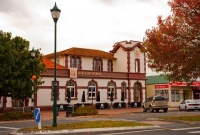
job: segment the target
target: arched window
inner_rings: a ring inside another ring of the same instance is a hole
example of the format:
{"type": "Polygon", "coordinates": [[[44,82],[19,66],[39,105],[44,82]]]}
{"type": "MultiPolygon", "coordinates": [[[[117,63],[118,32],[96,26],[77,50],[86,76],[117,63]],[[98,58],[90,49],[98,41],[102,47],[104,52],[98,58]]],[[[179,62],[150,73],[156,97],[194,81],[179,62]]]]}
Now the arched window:
{"type": "Polygon", "coordinates": [[[138,59],[135,59],[135,71],[136,73],[140,73],[140,59],[136,58],[138,59]]]}
{"type": "Polygon", "coordinates": [[[126,84],[127,83],[123,82],[121,84],[121,94],[125,94],[124,95],[125,100],[127,98],[126,95],[127,95],[126,88],[126,84]]]}
{"type": "MultiPolygon", "coordinates": [[[[69,81],[68,83],[67,81],[66,92],[69,91],[70,91],[71,98],[75,98],[75,84],[73,82],[69,81]]],[[[66,95],[66,97],[67,97],[67,96],[66,95]]]]}
{"type": "Polygon", "coordinates": [[[94,60],[93,58],[93,70],[96,71],[103,71],[103,64],[102,59],[95,58],[94,60]]]}
{"type": "Polygon", "coordinates": [[[90,98],[96,98],[96,86],[95,82],[89,82],[88,91],[88,98],[92,99],[90,98]]]}
{"type": "Polygon", "coordinates": [[[140,102],[140,97],[141,99],[140,95],[141,87],[140,83],[135,83],[134,88],[134,102],[140,102]]]}
{"type": "Polygon", "coordinates": [[[108,60],[108,70],[109,72],[113,71],[113,61],[112,60],[108,60]]]}
{"type": "Polygon", "coordinates": [[[70,79],[70,80],[66,82],[65,96],[65,100],[67,100],[68,92],[69,90],[70,94],[71,100],[77,99],[77,85],[76,81],[75,81],[72,79],[70,79]]]}
{"type": "Polygon", "coordinates": [[[77,56],[72,56],[70,59],[70,67],[73,68],[77,68],[79,71],[81,68],[81,58],[77,56]]]}
{"type": "Polygon", "coordinates": [[[107,99],[110,99],[111,93],[113,90],[113,98],[116,98],[116,86],[115,82],[111,81],[109,83],[108,81],[107,92],[107,99]]]}

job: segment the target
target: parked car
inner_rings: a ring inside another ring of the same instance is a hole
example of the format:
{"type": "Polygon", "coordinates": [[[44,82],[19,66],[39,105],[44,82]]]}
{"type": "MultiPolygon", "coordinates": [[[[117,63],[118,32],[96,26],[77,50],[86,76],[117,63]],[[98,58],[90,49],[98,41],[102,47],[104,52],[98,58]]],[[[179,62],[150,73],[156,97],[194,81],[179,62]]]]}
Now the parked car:
{"type": "Polygon", "coordinates": [[[160,108],[161,109],[165,112],[169,111],[168,110],[168,99],[164,96],[154,96],[147,98],[145,101],[142,106],[143,110],[143,112],[147,112],[145,111],[150,110],[150,112],[154,112],[155,109],[157,113],[158,111],[159,113],[160,108]]]}
{"type": "Polygon", "coordinates": [[[179,109],[180,111],[184,110],[188,111],[189,110],[199,110],[200,112],[200,102],[196,100],[192,99],[187,99],[189,100],[184,100],[181,104],[180,102],[179,109]]]}

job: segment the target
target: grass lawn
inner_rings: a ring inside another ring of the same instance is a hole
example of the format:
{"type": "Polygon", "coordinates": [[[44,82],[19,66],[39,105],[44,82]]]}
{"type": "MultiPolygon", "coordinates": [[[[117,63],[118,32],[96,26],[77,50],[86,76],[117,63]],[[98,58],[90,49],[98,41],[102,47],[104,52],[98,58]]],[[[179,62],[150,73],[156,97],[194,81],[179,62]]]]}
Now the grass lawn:
{"type": "Polygon", "coordinates": [[[168,121],[182,121],[195,122],[200,122],[200,115],[194,115],[192,116],[171,116],[161,117],[161,119],[168,121]]]}
{"type": "Polygon", "coordinates": [[[60,124],[56,126],[58,127],[46,126],[42,126],[42,128],[43,129],[39,130],[38,127],[27,128],[18,130],[18,132],[23,132],[36,131],[40,131],[55,130],[69,130],[78,129],[95,128],[99,128],[116,127],[126,127],[143,126],[151,126],[151,124],[140,123],[136,122],[128,121],[115,121],[107,120],[104,120],[100,121],[94,121],[80,122],[68,124],[60,124]]]}

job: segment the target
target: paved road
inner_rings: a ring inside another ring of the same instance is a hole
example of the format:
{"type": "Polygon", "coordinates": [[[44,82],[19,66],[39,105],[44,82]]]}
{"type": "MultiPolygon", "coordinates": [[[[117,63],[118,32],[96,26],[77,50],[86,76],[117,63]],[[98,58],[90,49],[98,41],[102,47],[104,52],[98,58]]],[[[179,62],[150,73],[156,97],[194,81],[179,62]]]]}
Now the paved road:
{"type": "MultiPolygon", "coordinates": [[[[180,111],[170,111],[167,113],[160,112],[158,113],[152,113],[148,112],[144,113],[133,113],[129,115],[122,116],[118,116],[111,118],[81,118],[67,117],[57,121],[58,124],[70,123],[74,122],[83,121],[104,120],[103,119],[121,120],[138,121],[146,123],[149,123],[153,124],[158,125],[161,127],[159,129],[138,131],[125,131],[122,133],[120,134],[127,134],[127,135],[131,134],[135,133],[133,134],[143,135],[143,133],[148,132],[148,134],[152,134],[151,133],[155,135],[158,131],[156,130],[160,130],[159,133],[164,133],[161,135],[165,135],[166,129],[168,133],[168,134],[172,135],[175,133],[179,133],[180,131],[180,134],[184,135],[186,135],[182,133],[187,133],[189,134],[195,131],[195,132],[200,134],[198,131],[200,131],[200,129],[199,125],[195,125],[198,127],[196,128],[197,129],[178,130],[174,130],[172,129],[178,128],[182,129],[191,127],[191,125],[179,123],[162,122],[157,120],[156,119],[156,118],[164,116],[172,116],[191,115],[199,115],[199,111],[192,111],[188,112],[184,111],[178,112],[180,111]]],[[[38,125],[33,121],[24,121],[22,122],[16,122],[0,123],[0,134],[2,135],[6,135],[12,131],[13,131],[19,128],[24,128],[36,126],[38,125]]],[[[42,121],[42,126],[48,125],[52,125],[52,120],[44,120],[46,121],[42,121]]],[[[115,133],[116,134],[120,132],[115,133]]]]}
{"type": "Polygon", "coordinates": [[[103,133],[95,134],[98,135],[134,135],[132,134],[137,135],[148,135],[146,134],[151,135],[193,135],[198,134],[196,135],[200,134],[200,127],[188,127],[184,128],[175,128],[167,129],[163,128],[153,129],[135,130],[131,131],[113,132],[103,133]]]}

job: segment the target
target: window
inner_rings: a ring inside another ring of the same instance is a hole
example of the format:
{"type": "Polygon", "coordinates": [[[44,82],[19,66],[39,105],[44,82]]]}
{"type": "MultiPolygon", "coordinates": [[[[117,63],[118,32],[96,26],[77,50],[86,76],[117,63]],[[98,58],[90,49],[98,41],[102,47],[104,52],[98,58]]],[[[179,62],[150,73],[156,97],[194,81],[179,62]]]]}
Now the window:
{"type": "Polygon", "coordinates": [[[121,93],[124,92],[124,97],[126,100],[126,83],[124,82],[122,83],[121,84],[121,93]]]}
{"type": "Polygon", "coordinates": [[[75,81],[72,79],[70,79],[70,80],[66,82],[65,89],[65,100],[67,100],[67,95],[68,97],[67,93],[68,95],[68,91],[70,91],[71,100],[77,100],[77,85],[76,81],[75,81]]]}
{"type": "Polygon", "coordinates": [[[13,99],[13,107],[23,107],[23,102],[26,102],[24,101],[22,102],[21,100],[13,99]]]}
{"type": "MultiPolygon", "coordinates": [[[[67,94],[67,91],[70,91],[71,98],[75,98],[75,84],[73,82],[69,81],[68,83],[67,81],[66,92],[67,94]]],[[[67,95],[66,96],[67,98],[67,95]]]]}
{"type": "Polygon", "coordinates": [[[81,58],[79,57],[71,57],[70,63],[70,67],[75,68],[77,68],[79,71],[81,68],[81,58]]]}
{"type": "Polygon", "coordinates": [[[90,82],[89,84],[88,95],[89,93],[88,98],[93,98],[91,99],[96,98],[96,86],[94,82],[90,82]]]}
{"type": "Polygon", "coordinates": [[[113,65],[112,60],[108,60],[108,70],[109,72],[113,71],[113,65]]]}
{"type": "Polygon", "coordinates": [[[165,96],[167,99],[169,97],[168,92],[169,91],[164,89],[162,90],[155,90],[155,96],[165,96]]]}
{"type": "MultiPolygon", "coordinates": [[[[108,85],[107,91],[108,90],[107,92],[108,96],[107,96],[110,100],[111,94],[112,90],[113,91],[113,95],[116,95],[115,94],[115,86],[113,82],[109,82],[108,85]]],[[[114,98],[116,96],[112,97],[114,98]]]]}
{"type": "Polygon", "coordinates": [[[135,83],[134,88],[134,102],[140,102],[140,97],[141,85],[139,83],[135,83]]]}
{"type": "Polygon", "coordinates": [[[171,90],[171,101],[174,102],[179,102],[180,101],[179,94],[179,90],[171,90]]]}
{"type": "Polygon", "coordinates": [[[96,71],[102,71],[103,69],[103,64],[101,59],[94,59],[93,62],[93,70],[96,71]]]}
{"type": "Polygon", "coordinates": [[[136,73],[140,73],[140,59],[136,58],[138,59],[135,59],[135,71],[136,73]]]}

